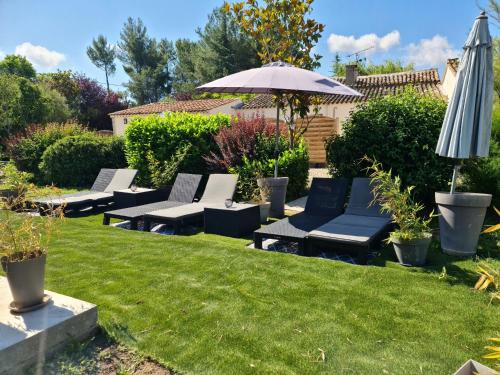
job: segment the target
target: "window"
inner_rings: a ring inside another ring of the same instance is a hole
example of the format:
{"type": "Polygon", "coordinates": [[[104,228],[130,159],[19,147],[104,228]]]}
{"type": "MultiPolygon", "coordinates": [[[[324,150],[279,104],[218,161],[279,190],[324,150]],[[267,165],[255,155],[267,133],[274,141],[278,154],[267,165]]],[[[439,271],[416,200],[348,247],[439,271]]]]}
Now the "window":
{"type": "Polygon", "coordinates": [[[128,119],[126,118],[124,118],[123,123],[126,124],[128,123],[128,119]]]}

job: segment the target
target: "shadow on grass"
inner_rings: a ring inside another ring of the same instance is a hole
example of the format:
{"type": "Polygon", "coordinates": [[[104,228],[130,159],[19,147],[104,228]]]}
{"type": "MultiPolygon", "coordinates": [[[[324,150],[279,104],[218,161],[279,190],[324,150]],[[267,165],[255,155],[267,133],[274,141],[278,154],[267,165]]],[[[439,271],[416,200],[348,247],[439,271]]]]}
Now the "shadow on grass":
{"type": "MultiPolygon", "coordinates": [[[[408,267],[414,272],[436,274],[451,285],[455,285],[460,284],[472,287],[478,279],[478,275],[475,264],[487,259],[495,261],[500,261],[500,250],[497,245],[498,241],[498,235],[493,234],[489,235],[481,235],[479,243],[476,257],[466,258],[448,255],[443,253],[440,247],[440,241],[434,240],[430,246],[426,265],[421,267],[408,267]]],[[[371,265],[382,267],[405,267],[399,265],[392,245],[385,245],[381,250],[381,255],[372,261],[371,265]]]]}

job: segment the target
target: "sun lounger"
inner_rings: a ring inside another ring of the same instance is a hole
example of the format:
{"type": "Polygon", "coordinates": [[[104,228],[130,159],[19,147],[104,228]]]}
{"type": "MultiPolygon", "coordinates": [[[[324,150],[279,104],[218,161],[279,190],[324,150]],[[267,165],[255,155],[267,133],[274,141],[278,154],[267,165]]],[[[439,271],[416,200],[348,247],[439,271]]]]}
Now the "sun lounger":
{"type": "Polygon", "coordinates": [[[193,202],[202,177],[201,175],[179,173],[169,194],[167,200],[152,203],[138,206],[121,209],[105,212],[103,222],[104,225],[109,225],[111,217],[113,218],[130,221],[130,229],[137,229],[138,221],[142,219],[144,215],[150,212],[185,205],[193,202]]]}
{"type": "Polygon", "coordinates": [[[210,175],[202,197],[199,202],[189,204],[166,209],[162,209],[150,212],[144,215],[144,230],[149,232],[152,222],[172,225],[174,229],[174,233],[178,233],[181,227],[190,223],[198,223],[203,221],[204,207],[212,207],[223,206],[226,199],[232,199],[236,188],[238,176],[229,174],[213,174],[210,175]]]}
{"type": "Polygon", "coordinates": [[[387,234],[391,227],[391,218],[389,214],[382,213],[379,204],[372,204],[373,198],[372,189],[369,178],[355,178],[353,182],[349,202],[344,214],[339,216],[310,232],[307,238],[307,245],[309,253],[319,246],[331,247],[337,250],[345,250],[349,252],[355,251],[358,255],[359,262],[366,262],[366,257],[369,251],[376,245],[378,245],[387,234]]]}
{"type": "Polygon", "coordinates": [[[96,207],[100,205],[106,205],[113,202],[113,191],[129,188],[137,174],[137,170],[131,169],[101,169],[93,185],[90,190],[69,194],[39,198],[33,201],[34,205],[39,208],[40,213],[63,206],[65,211],[72,210],[76,210],[88,207],[96,207]]]}
{"type": "Polygon", "coordinates": [[[263,240],[266,239],[275,239],[285,241],[296,242],[299,248],[299,252],[303,253],[305,249],[305,242],[309,232],[319,227],[342,213],[348,184],[346,179],[314,178],[313,180],[304,211],[261,228],[254,232],[254,240],[255,248],[261,249],[263,240]]]}

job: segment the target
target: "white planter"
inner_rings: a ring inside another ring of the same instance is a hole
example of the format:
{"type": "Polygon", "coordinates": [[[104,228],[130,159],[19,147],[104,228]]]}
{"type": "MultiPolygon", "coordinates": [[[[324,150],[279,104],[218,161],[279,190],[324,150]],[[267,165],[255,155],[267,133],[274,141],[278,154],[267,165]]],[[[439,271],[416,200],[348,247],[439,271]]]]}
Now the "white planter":
{"type": "Polygon", "coordinates": [[[470,359],[452,375],[494,375],[499,373],[495,371],[494,370],[479,363],[471,359],[470,359]]]}

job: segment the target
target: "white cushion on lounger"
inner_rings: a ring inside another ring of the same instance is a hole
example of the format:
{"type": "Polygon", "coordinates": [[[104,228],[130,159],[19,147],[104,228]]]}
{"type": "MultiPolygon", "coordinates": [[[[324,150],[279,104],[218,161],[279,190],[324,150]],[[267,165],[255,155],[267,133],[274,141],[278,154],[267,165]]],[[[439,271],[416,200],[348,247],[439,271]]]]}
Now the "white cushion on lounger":
{"type": "Polygon", "coordinates": [[[112,197],[114,195],[107,193],[95,192],[91,192],[88,194],[79,196],[55,197],[47,198],[43,200],[43,203],[49,204],[58,205],[65,203],[77,203],[82,201],[91,200],[95,200],[99,199],[112,197]]]}
{"type": "Polygon", "coordinates": [[[137,172],[136,170],[130,169],[117,169],[112,179],[109,184],[104,191],[108,193],[112,193],[117,190],[121,190],[129,188],[133,181],[137,172]]]}

